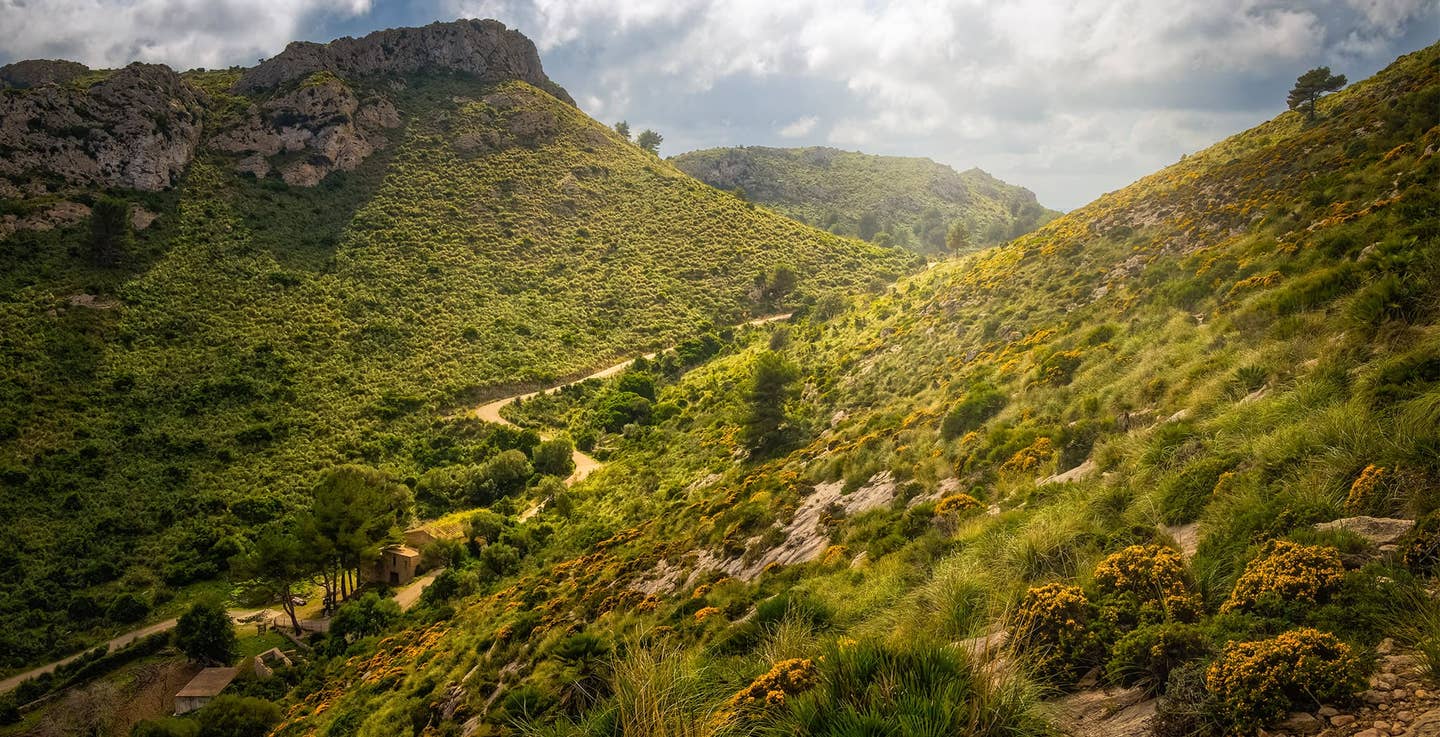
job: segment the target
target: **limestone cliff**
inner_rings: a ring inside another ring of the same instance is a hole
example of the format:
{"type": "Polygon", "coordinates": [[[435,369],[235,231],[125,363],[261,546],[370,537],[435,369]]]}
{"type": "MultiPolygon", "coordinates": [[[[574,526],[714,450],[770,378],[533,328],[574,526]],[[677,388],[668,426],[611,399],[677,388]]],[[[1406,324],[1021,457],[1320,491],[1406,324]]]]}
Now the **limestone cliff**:
{"type": "Polygon", "coordinates": [[[544,89],[564,101],[574,104],[569,95],[544,74],[536,47],[527,37],[495,20],[460,20],[448,23],[435,23],[424,27],[390,29],[369,34],[359,39],[346,37],[328,43],[294,42],[278,55],[247,71],[236,84],[235,91],[243,93],[269,89],[325,71],[344,77],[383,74],[407,74],[426,71],[447,70],[469,73],[486,82],[520,80],[544,89]]]}

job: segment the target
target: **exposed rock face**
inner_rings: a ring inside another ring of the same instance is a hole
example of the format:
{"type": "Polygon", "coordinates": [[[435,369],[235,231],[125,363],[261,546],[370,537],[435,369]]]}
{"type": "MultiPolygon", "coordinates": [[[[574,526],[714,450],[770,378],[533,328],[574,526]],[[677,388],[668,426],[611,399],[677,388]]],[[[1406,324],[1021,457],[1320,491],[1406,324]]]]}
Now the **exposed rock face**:
{"type": "Polygon", "coordinates": [[[494,20],[461,20],[449,23],[436,23],[420,28],[404,28],[379,31],[358,39],[346,37],[325,44],[294,42],[278,55],[247,71],[235,85],[236,92],[270,89],[321,71],[328,71],[344,77],[378,74],[402,74],[433,70],[449,70],[469,73],[486,82],[521,80],[541,88],[572,104],[572,100],[565,91],[546,77],[534,44],[523,35],[494,20]]]}
{"type": "Polygon", "coordinates": [[[7,152],[0,160],[0,184],[0,198],[44,193],[44,185],[32,180],[33,174],[57,175],[70,184],[85,186],[111,186],[153,191],[169,187],[192,159],[200,136],[205,96],[166,66],[134,63],[82,92],[54,83],[0,93],[0,148],[7,152]],[[20,187],[8,183],[30,181],[20,187]]]}
{"type": "Polygon", "coordinates": [[[272,169],[270,158],[282,153],[308,152],[308,156],[290,161],[282,166],[279,173],[287,183],[298,186],[314,186],[333,170],[352,170],[386,141],[380,131],[400,125],[399,113],[387,99],[376,98],[362,102],[345,82],[329,75],[318,75],[292,92],[269,100],[263,106],[252,107],[248,119],[242,125],[223,131],[208,142],[211,147],[225,152],[244,155],[236,164],[236,170],[264,178],[272,169]]]}
{"type": "Polygon", "coordinates": [[[88,67],[77,62],[62,60],[24,60],[0,66],[0,88],[10,87],[15,88],[29,88],[51,83],[64,84],[90,71],[88,67]]]}

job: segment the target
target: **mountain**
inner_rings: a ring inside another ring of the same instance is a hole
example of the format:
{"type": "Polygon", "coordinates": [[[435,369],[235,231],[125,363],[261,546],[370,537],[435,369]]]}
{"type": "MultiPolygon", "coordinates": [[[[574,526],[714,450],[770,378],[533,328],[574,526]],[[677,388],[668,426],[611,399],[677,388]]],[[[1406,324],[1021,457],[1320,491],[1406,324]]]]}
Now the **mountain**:
{"type": "Polygon", "coordinates": [[[998,243],[1031,231],[1059,215],[1041,206],[1031,191],[1001,181],[976,168],[960,172],[928,159],[868,155],[823,147],[797,148],[739,147],[693,151],[670,159],[681,170],[719,189],[741,192],[745,198],[812,225],[836,233],[904,247],[925,254],[947,253],[946,237],[952,225],[959,224],[967,237],[962,252],[998,243]]]}
{"type": "Polygon", "coordinates": [[[786,324],[742,334],[717,359],[677,376],[664,356],[621,375],[526,401],[510,415],[518,423],[581,432],[605,423],[616,398],[643,388],[670,409],[618,433],[605,467],[536,513],[486,520],[520,562],[499,568],[489,542],[381,639],[352,639],[323,682],[294,688],[279,734],[911,734],[1046,734],[1054,717],[1083,734],[1248,734],[1285,720],[1285,734],[1309,731],[1332,714],[1335,733],[1351,735],[1392,714],[1400,730],[1434,717],[1418,668],[1439,666],[1433,581],[1440,540],[1440,120],[1440,46],[1431,46],[1320,102],[1315,121],[1292,111],[1219,143],[1007,243],[902,279],[882,294],[821,300],[786,324]]]}
{"type": "Polygon", "coordinates": [[[460,21],[319,44],[296,44],[253,69],[175,71],[151,63],[97,71],[69,62],[21,62],[0,71],[0,315],[0,528],[8,542],[0,553],[0,667],[12,668],[64,654],[147,615],[161,618],[222,574],[256,529],[308,504],[318,476],[341,463],[370,465],[409,485],[437,466],[479,467],[504,450],[534,451],[540,438],[459,418],[471,403],[512,388],[542,384],[648,350],[706,336],[757,314],[786,310],[826,293],[881,286],[915,264],[912,255],[811,229],[701,184],[590,119],[543,73],[533,43],[495,21],[460,21]]]}

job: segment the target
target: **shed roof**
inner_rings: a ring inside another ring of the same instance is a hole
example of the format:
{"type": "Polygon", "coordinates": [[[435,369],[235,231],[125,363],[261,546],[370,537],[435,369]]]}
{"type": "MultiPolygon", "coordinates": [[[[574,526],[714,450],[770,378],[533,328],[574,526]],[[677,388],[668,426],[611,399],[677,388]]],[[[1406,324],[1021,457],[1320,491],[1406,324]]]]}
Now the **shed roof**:
{"type": "Polygon", "coordinates": [[[177,693],[175,697],[212,697],[218,695],[236,676],[239,670],[235,667],[216,667],[204,669],[199,673],[177,693]]]}
{"type": "Polygon", "coordinates": [[[421,554],[419,551],[406,545],[394,545],[385,548],[383,552],[394,554],[408,558],[413,557],[418,558],[421,554]]]}

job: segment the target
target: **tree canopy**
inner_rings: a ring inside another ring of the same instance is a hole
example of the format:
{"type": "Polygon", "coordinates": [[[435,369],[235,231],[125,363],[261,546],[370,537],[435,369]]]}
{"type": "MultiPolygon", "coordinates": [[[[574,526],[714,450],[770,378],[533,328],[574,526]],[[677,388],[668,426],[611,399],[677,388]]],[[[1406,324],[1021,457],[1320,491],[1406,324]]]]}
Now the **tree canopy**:
{"type": "Polygon", "coordinates": [[[1310,70],[1299,76],[1287,99],[1289,110],[1304,110],[1308,119],[1314,120],[1316,114],[1315,109],[1316,103],[1320,97],[1343,88],[1347,82],[1345,75],[1333,75],[1327,65],[1310,70]]]}
{"type": "Polygon", "coordinates": [[[659,145],[663,142],[663,136],[657,132],[651,129],[645,129],[640,132],[635,141],[639,147],[653,154],[658,154],[659,145]]]}

